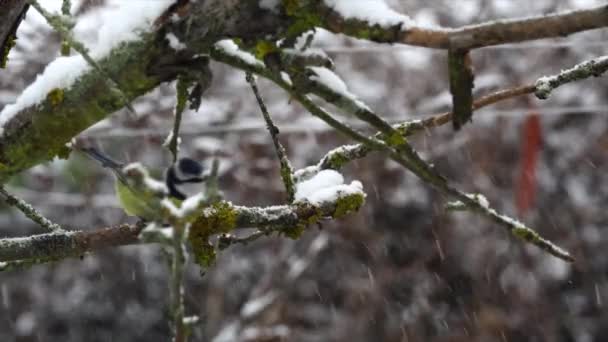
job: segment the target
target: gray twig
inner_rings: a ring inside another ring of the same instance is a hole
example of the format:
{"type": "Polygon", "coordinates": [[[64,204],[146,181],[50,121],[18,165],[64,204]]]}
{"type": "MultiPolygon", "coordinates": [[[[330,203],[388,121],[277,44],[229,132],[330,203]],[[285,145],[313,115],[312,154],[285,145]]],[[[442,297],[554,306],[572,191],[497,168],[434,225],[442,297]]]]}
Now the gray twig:
{"type": "Polygon", "coordinates": [[[272,120],[265,104],[259,92],[256,82],[252,73],[247,72],[246,77],[247,82],[249,83],[255,96],[267,126],[269,132],[273,141],[277,156],[280,162],[280,174],[286,189],[289,203],[293,202],[295,198],[295,186],[293,176],[293,169],[286,153],[285,149],[280,142],[278,138],[279,130],[272,120]]]}
{"type": "Polygon", "coordinates": [[[597,77],[599,76],[608,70],[608,56],[602,56],[597,58],[582,62],[569,69],[563,71],[558,74],[550,76],[545,76],[538,79],[535,84],[536,89],[535,94],[538,99],[547,99],[555,88],[568,83],[591,77],[597,77]]]}
{"type": "Polygon", "coordinates": [[[51,232],[64,232],[64,229],[59,225],[51,221],[45,217],[40,213],[32,206],[28,203],[19,198],[15,197],[0,186],[0,192],[5,198],[6,203],[17,208],[22,212],[30,219],[42,227],[51,232]]]}
{"type": "Polygon", "coordinates": [[[34,266],[44,264],[61,260],[61,258],[56,258],[50,257],[52,258],[40,258],[28,259],[12,261],[4,262],[0,262],[0,272],[12,271],[21,270],[25,270],[30,268],[34,266]]]}
{"type": "Polygon", "coordinates": [[[260,237],[268,235],[269,233],[261,230],[257,230],[252,233],[246,236],[242,237],[238,237],[232,234],[228,233],[222,234],[219,236],[218,247],[221,250],[225,249],[234,244],[243,244],[245,245],[260,238],[260,237]]]}
{"type": "MultiPolygon", "coordinates": [[[[70,17],[71,0],[63,0],[61,10],[63,16],[67,18],[70,17]]],[[[68,41],[64,39],[63,40],[61,46],[61,55],[64,56],[69,56],[70,52],[70,45],[68,41]]]]}
{"type": "Polygon", "coordinates": [[[173,326],[174,342],[181,342],[186,341],[187,337],[186,328],[184,322],[184,303],[183,299],[184,291],[183,283],[185,258],[183,249],[184,231],[186,227],[186,223],[180,223],[176,222],[173,226],[173,250],[171,264],[170,296],[171,304],[171,313],[173,320],[173,326]]]}
{"type": "Polygon", "coordinates": [[[165,143],[165,147],[169,149],[172,154],[174,163],[177,161],[179,149],[180,140],[179,135],[180,125],[181,127],[182,116],[186,106],[188,95],[188,87],[189,83],[182,77],[178,77],[176,85],[176,102],[174,114],[174,125],[172,130],[170,134],[165,143]]]}

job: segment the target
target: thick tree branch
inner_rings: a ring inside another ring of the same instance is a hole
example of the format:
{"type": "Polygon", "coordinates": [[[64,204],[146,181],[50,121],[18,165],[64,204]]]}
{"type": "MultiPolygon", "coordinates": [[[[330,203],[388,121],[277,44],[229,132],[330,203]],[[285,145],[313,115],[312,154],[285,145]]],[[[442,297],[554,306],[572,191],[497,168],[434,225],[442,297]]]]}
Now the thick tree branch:
{"type": "Polygon", "coordinates": [[[11,49],[15,44],[16,32],[29,7],[26,3],[26,0],[0,0],[0,68],[4,68],[7,61],[8,55],[11,49]]]}
{"type": "MultiPolygon", "coordinates": [[[[289,205],[266,207],[247,207],[237,206],[224,202],[203,210],[195,225],[205,221],[208,235],[226,233],[235,229],[255,227],[266,233],[277,232],[289,234],[315,224],[325,217],[339,218],[357,210],[363,203],[364,194],[342,194],[333,201],[315,205],[305,201],[299,201],[289,205]],[[228,219],[230,224],[226,226],[228,219]]],[[[154,242],[140,237],[143,226],[125,224],[120,226],[92,231],[76,231],[44,234],[25,237],[0,239],[0,262],[36,259],[58,259],[68,257],[76,257],[92,252],[111,247],[154,242]]]]}
{"type": "Polygon", "coordinates": [[[604,5],[588,9],[562,12],[548,15],[542,15],[533,17],[491,21],[484,23],[456,28],[434,28],[417,26],[408,22],[389,26],[382,26],[369,21],[352,18],[345,18],[332,8],[326,4],[324,0],[315,0],[315,5],[305,9],[320,16],[323,27],[333,32],[361,38],[379,42],[398,43],[431,48],[445,49],[468,50],[488,46],[519,42],[547,38],[561,37],[588,30],[602,28],[608,26],[608,6],[604,5]]]}
{"type": "Polygon", "coordinates": [[[13,261],[17,260],[77,257],[89,252],[111,247],[134,244],[139,242],[139,235],[141,227],[130,225],[122,225],[117,227],[107,228],[89,232],[81,231],[43,234],[26,237],[0,239],[0,261],[13,261]]]}
{"type": "Polygon", "coordinates": [[[40,104],[21,109],[5,124],[0,146],[0,182],[4,182],[11,176],[30,167],[68,153],[64,145],[80,132],[122,107],[125,101],[130,101],[156,87],[162,82],[172,80],[191,66],[192,56],[207,53],[211,44],[224,37],[238,37],[246,41],[275,36],[294,25],[302,25],[303,14],[312,13],[321,20],[314,22],[335,32],[372,40],[403,43],[434,48],[449,48],[464,49],[550,37],[560,36],[606,26],[608,22],[608,11],[605,6],[532,18],[497,21],[454,29],[432,29],[420,28],[408,24],[387,28],[375,26],[368,22],[342,18],[322,0],[311,1],[297,11],[288,11],[287,16],[260,9],[257,2],[211,0],[202,2],[179,2],[160,18],[154,31],[143,35],[139,41],[122,44],[96,63],[117,83],[124,92],[125,99],[115,92],[109,91],[103,76],[98,71],[90,70],[81,75],[69,89],[53,89],[40,104]],[[185,51],[178,52],[168,48],[165,36],[167,32],[173,33],[188,47],[185,51]],[[166,20],[174,14],[178,21],[166,20]]]}
{"type": "MultiPolygon", "coordinates": [[[[0,183],[4,182],[11,176],[34,165],[51,160],[56,156],[65,157],[69,151],[65,146],[74,136],[122,107],[126,101],[131,101],[153,89],[163,82],[174,80],[179,75],[199,65],[195,55],[206,53],[211,44],[225,36],[256,37],[274,33],[284,27],[277,15],[259,9],[256,2],[246,2],[212,0],[187,4],[188,11],[183,11],[181,7],[173,9],[178,20],[158,20],[153,32],[142,33],[139,40],[121,44],[113,49],[108,55],[95,62],[107,76],[91,68],[83,72],[68,89],[55,88],[49,91],[41,102],[24,108],[17,108],[15,112],[0,119],[4,123],[0,140],[0,183]],[[174,33],[188,47],[183,51],[176,51],[170,48],[165,38],[167,31],[174,33]],[[118,92],[109,91],[106,81],[108,76],[123,90],[125,99],[118,92]]],[[[61,63],[67,63],[69,58],[82,58],[78,56],[62,57],[61,63]]],[[[167,12],[166,17],[171,17],[173,13],[167,12]]]]}

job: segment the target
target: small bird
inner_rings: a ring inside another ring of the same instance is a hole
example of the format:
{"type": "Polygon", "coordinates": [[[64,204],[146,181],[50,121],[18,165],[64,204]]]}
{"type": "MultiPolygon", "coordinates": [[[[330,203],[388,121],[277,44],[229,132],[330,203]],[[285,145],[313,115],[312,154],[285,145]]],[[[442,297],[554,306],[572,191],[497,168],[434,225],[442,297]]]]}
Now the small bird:
{"type": "Polygon", "coordinates": [[[203,183],[207,177],[204,173],[204,167],[198,162],[189,158],[181,158],[166,170],[164,183],[153,178],[149,174],[147,169],[140,163],[123,164],[114,160],[94,148],[88,148],[78,147],[78,150],[101,163],[103,167],[109,168],[115,174],[115,190],[120,203],[124,211],[129,215],[138,217],[144,221],[157,221],[162,220],[161,213],[162,213],[161,200],[168,197],[179,202],[187,198],[186,194],[180,189],[181,185],[192,183],[203,183]]]}

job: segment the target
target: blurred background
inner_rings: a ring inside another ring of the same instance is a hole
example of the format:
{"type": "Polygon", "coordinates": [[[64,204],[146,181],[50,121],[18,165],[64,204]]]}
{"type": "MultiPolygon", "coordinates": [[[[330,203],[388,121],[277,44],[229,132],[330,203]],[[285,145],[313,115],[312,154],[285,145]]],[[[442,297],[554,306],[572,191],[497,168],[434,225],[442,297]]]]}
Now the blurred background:
{"type": "MultiPolygon", "coordinates": [[[[608,176],[607,82],[603,77],[562,86],[545,102],[530,97],[507,101],[475,113],[473,122],[455,134],[449,125],[417,135],[413,141],[421,153],[465,192],[482,192],[499,211],[518,218],[573,253],[578,261],[569,265],[511,238],[501,227],[471,213],[449,213],[444,210],[445,198],[402,168],[378,154],[352,163],[343,172],[347,182],[360,179],[368,195],[366,204],[357,214],[310,229],[297,241],[281,237],[262,238],[250,244],[233,246],[221,252],[215,265],[202,275],[198,266],[189,263],[186,284],[186,313],[201,316],[202,323],[193,327],[194,340],[220,339],[238,321],[245,341],[605,341],[608,330],[607,298],[608,242],[604,230],[608,221],[608,176]],[[238,317],[244,305],[270,290],[282,295],[262,313],[245,321],[238,317]],[[309,266],[290,284],[284,280],[294,256],[304,256],[320,235],[325,242],[315,255],[306,257],[309,266]]],[[[119,248],[25,270],[0,273],[0,341],[165,341],[169,339],[167,259],[158,245],[119,248]]],[[[209,163],[214,156],[220,160],[220,187],[226,199],[238,204],[264,206],[286,202],[272,143],[244,75],[214,62],[214,81],[198,112],[186,112],[182,129],[182,152],[209,163]]],[[[336,71],[356,94],[391,123],[420,118],[450,109],[445,52],[405,46],[378,45],[320,31],[315,35],[314,46],[325,50],[335,61],[336,71]]],[[[117,207],[110,174],[95,163],[74,154],[69,158],[36,167],[13,178],[8,189],[31,203],[52,220],[70,229],[92,230],[132,220],[117,207]]],[[[556,73],[586,59],[604,55],[607,30],[595,30],[563,38],[486,48],[472,52],[478,96],[510,86],[533,82],[540,76],[556,73]]],[[[159,170],[170,162],[170,154],[161,146],[173,126],[174,84],[166,84],[134,102],[137,116],[121,110],[83,133],[80,138],[122,161],[138,160],[159,170]]],[[[426,25],[456,26],[593,6],[606,2],[590,0],[544,1],[504,0],[386,0],[392,7],[426,25]]],[[[260,79],[261,89],[295,168],[315,164],[330,149],[350,142],[304,111],[281,90],[260,79]]],[[[58,54],[60,39],[32,9],[18,31],[17,47],[10,52],[7,69],[0,70],[0,107],[10,103],[58,54]]],[[[104,11],[120,5],[118,0],[73,0],[72,12],[78,17],[77,38],[92,43],[104,11]]],[[[0,237],[24,236],[43,232],[15,209],[0,204],[0,237]]],[[[371,130],[350,118],[339,116],[367,133],[371,130]]],[[[60,9],[61,1],[43,1],[48,8],[60,9]]]]}

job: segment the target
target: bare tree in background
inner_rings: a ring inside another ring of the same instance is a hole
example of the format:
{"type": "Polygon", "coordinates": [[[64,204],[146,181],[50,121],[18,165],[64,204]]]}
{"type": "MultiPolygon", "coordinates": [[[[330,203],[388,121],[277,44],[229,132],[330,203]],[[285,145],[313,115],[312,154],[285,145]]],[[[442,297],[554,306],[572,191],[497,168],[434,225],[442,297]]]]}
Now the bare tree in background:
{"type": "MultiPolygon", "coordinates": [[[[246,244],[275,235],[298,239],[307,231],[365,210],[375,185],[357,181],[346,182],[340,177],[332,183],[306,191],[310,183],[364,160],[389,161],[409,172],[434,191],[433,202],[444,217],[455,211],[471,211],[496,227],[501,227],[519,240],[566,262],[574,262],[574,255],[550,241],[521,221],[504,213],[481,193],[462,185],[462,176],[441,168],[414,147],[413,142],[447,124],[455,142],[476,120],[475,111],[504,101],[532,97],[544,100],[561,85],[602,75],[608,68],[608,57],[600,56],[561,66],[562,71],[551,75],[529,74],[530,79],[501,83],[497,90],[475,93],[475,80],[484,79],[476,70],[474,50],[564,36],[607,26],[608,10],[606,6],[448,28],[422,24],[389,8],[383,1],[366,1],[355,4],[344,1],[175,1],[167,4],[148,30],[100,55],[89,49],[74,34],[69,1],[64,3],[63,14],[48,12],[34,0],[23,1],[43,16],[58,36],[62,55],[83,58],[85,66],[69,86],[47,86],[42,93],[25,96],[3,109],[0,120],[3,124],[0,142],[0,177],[4,183],[28,169],[57,157],[66,159],[74,147],[92,140],[84,131],[124,107],[137,119],[142,113],[136,99],[152,91],[168,91],[164,84],[175,82],[174,121],[164,145],[174,161],[180,153],[180,136],[186,128],[181,120],[188,111],[195,112],[213,97],[212,75],[225,73],[226,68],[240,72],[251,92],[274,147],[275,175],[282,183],[282,202],[271,206],[258,197],[246,204],[222,199],[220,153],[211,153],[211,174],[205,192],[180,206],[164,201],[163,219],[152,227],[128,222],[108,228],[68,229],[53,222],[20,198],[4,188],[0,190],[7,203],[19,209],[48,232],[29,236],[0,239],[0,269],[8,271],[85,255],[115,246],[159,244],[170,258],[169,315],[173,339],[182,342],[200,326],[221,319],[189,314],[184,285],[186,259],[190,258],[206,272],[216,268],[221,272],[222,263],[216,263],[217,253],[235,244],[246,244]],[[337,75],[341,65],[327,53],[311,45],[320,30],[397,48],[397,44],[440,50],[445,65],[427,73],[444,73],[442,84],[434,84],[449,94],[450,110],[421,118],[394,122],[381,106],[368,105],[337,75]],[[342,146],[322,151],[322,157],[296,168],[290,154],[295,148],[283,145],[283,127],[273,120],[278,111],[285,110],[290,106],[299,106],[343,136],[342,146]],[[257,82],[264,79],[263,89],[282,89],[283,104],[267,103],[257,82]]],[[[306,248],[283,247],[278,259],[244,300],[233,317],[202,334],[215,341],[340,340],[348,336],[298,335],[296,317],[290,323],[281,321],[288,292],[329,248],[327,233],[322,231],[306,248]]],[[[529,191],[518,194],[517,210],[523,216],[531,205],[540,129],[538,118],[531,117],[526,123],[521,185],[529,191]]],[[[431,309],[422,293],[410,293],[411,303],[401,313],[401,328],[375,334],[385,340],[425,340],[424,328],[403,328],[411,317],[444,308],[431,309]]],[[[482,340],[488,336],[506,336],[509,325],[496,308],[483,308],[480,318],[471,319],[481,326],[473,335],[482,340]]],[[[371,302],[382,303],[382,296],[361,291],[371,302]]],[[[374,340],[372,328],[359,336],[357,340],[374,340]]],[[[390,272],[379,276],[384,285],[393,283],[390,272]]],[[[380,312],[372,319],[391,321],[380,312]]],[[[320,321],[327,321],[326,312],[318,311],[320,321]]],[[[19,22],[14,21],[10,31],[13,35],[19,22]]],[[[437,145],[435,138],[426,144],[437,145]]]]}

